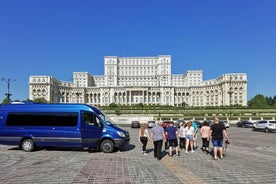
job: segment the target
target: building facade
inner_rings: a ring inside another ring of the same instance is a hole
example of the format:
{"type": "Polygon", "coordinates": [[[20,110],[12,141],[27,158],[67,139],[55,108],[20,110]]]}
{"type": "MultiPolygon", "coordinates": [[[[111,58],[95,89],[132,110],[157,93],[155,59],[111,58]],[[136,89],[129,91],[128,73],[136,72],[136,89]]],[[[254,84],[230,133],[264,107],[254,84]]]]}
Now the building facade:
{"type": "Polygon", "coordinates": [[[189,70],[183,74],[171,74],[171,55],[160,55],[156,57],[128,57],[106,56],[104,59],[104,75],[91,75],[87,72],[73,72],[73,82],[61,81],[51,76],[30,76],[29,81],[29,97],[32,101],[37,98],[43,98],[52,103],[85,103],[100,106],[104,106],[113,103],[125,105],[130,105],[142,103],[146,105],[156,105],[191,106],[195,107],[200,106],[222,106],[237,105],[247,106],[247,75],[244,73],[232,73],[224,74],[215,79],[207,80],[203,80],[203,70],[189,70]]]}

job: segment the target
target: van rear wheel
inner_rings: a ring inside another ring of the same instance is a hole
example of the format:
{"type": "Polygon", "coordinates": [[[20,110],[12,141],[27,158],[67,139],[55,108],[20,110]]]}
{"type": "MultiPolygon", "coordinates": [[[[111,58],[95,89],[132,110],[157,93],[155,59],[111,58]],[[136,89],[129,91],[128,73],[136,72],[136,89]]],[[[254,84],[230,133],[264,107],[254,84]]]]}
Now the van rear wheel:
{"type": "Polygon", "coordinates": [[[105,153],[112,153],[114,149],[114,143],[110,140],[107,139],[107,140],[102,141],[100,147],[101,151],[105,153]]]}
{"type": "Polygon", "coordinates": [[[32,139],[26,139],[22,141],[21,146],[22,150],[25,150],[23,151],[29,152],[33,151],[35,146],[34,147],[34,143],[32,139]]]}

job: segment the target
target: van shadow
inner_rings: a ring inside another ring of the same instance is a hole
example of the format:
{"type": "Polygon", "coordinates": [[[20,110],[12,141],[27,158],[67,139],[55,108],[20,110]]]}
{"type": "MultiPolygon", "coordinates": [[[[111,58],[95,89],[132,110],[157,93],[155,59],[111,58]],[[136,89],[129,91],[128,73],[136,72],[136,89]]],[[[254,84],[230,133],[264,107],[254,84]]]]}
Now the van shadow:
{"type": "Polygon", "coordinates": [[[122,152],[130,151],[136,148],[136,146],[132,144],[129,144],[124,147],[119,149],[118,148],[114,151],[119,151],[120,150],[122,152]]]}
{"type": "Polygon", "coordinates": [[[16,150],[20,150],[20,148],[18,147],[11,147],[13,148],[9,148],[8,150],[13,150],[11,151],[16,150]]]}
{"type": "Polygon", "coordinates": [[[52,147],[49,146],[45,147],[38,147],[34,150],[37,151],[43,151],[41,150],[50,151],[67,151],[82,152],[97,152],[97,150],[95,149],[89,148],[85,148],[69,147],[52,147]]]}
{"type": "MultiPolygon", "coordinates": [[[[97,148],[92,148],[84,147],[86,148],[70,147],[56,147],[46,146],[44,147],[36,147],[34,151],[33,149],[33,152],[40,151],[53,151],[51,152],[58,151],[67,151],[84,152],[92,153],[101,152],[96,149],[97,148]]],[[[117,152],[119,151],[124,152],[129,151],[135,149],[136,146],[132,144],[129,144],[122,148],[114,148],[114,151],[112,152],[117,152]]],[[[13,147],[8,149],[9,150],[15,151],[19,150],[24,151],[17,147],[13,147]]]]}

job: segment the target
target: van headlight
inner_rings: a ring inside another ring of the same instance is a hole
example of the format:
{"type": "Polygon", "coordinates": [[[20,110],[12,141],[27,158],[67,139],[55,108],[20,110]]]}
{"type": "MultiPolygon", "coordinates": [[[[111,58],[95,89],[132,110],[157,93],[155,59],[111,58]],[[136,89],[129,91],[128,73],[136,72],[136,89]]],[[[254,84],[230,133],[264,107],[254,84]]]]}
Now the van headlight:
{"type": "Polygon", "coordinates": [[[117,134],[121,137],[125,137],[125,133],[121,131],[117,131],[117,134]]]}

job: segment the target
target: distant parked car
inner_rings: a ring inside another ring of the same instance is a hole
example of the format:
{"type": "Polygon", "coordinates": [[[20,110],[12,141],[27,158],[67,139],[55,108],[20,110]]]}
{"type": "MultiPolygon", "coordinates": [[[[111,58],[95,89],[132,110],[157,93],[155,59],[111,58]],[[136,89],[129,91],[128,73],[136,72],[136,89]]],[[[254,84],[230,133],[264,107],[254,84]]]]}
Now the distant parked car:
{"type": "Polygon", "coordinates": [[[224,128],[229,128],[230,126],[229,122],[226,120],[220,120],[219,123],[224,125],[226,127],[224,128]]]}
{"type": "Polygon", "coordinates": [[[183,119],[179,119],[181,120],[178,120],[179,127],[180,127],[184,124],[186,123],[183,119]]]}
{"type": "Polygon", "coordinates": [[[138,121],[132,121],[131,124],[131,128],[140,128],[140,122],[138,121]]]}
{"type": "Polygon", "coordinates": [[[240,121],[236,123],[236,127],[251,128],[253,127],[253,122],[246,120],[242,121],[240,121]]]}
{"type": "Polygon", "coordinates": [[[151,128],[155,125],[155,121],[148,121],[148,127],[151,128]]]}
{"type": "Polygon", "coordinates": [[[267,132],[271,132],[276,131],[276,120],[260,120],[262,121],[258,121],[253,128],[253,130],[259,131],[258,130],[267,132]]]}
{"type": "Polygon", "coordinates": [[[176,128],[180,128],[180,123],[177,119],[175,122],[174,120],[174,125],[176,128]]]}
{"type": "Polygon", "coordinates": [[[256,124],[260,121],[255,121],[254,123],[253,121],[252,130],[255,131],[256,131],[256,124]]]}

